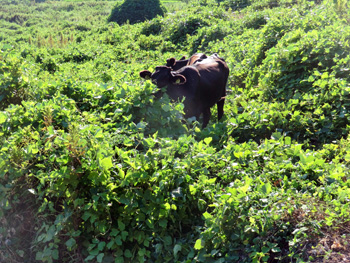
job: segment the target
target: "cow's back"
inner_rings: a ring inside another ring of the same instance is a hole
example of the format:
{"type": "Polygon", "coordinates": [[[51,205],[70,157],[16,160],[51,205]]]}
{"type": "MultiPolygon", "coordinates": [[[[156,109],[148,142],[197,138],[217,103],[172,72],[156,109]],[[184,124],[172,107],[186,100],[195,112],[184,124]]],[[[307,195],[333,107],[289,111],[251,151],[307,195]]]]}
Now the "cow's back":
{"type": "Polygon", "coordinates": [[[198,71],[200,75],[199,94],[201,100],[204,104],[205,107],[210,107],[217,103],[220,99],[226,95],[226,86],[229,73],[229,69],[225,61],[219,58],[212,57],[208,57],[208,58],[198,62],[193,65],[198,71]]]}

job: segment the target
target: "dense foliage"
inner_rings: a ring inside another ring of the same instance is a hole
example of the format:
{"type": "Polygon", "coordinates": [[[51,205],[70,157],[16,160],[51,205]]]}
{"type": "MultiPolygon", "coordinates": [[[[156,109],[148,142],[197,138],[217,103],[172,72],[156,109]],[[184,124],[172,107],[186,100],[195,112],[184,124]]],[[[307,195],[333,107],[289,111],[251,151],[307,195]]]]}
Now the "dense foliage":
{"type": "Polygon", "coordinates": [[[194,0],[187,3],[164,3],[169,13],[141,23],[120,25],[106,22],[116,3],[107,1],[66,2],[58,1],[40,3],[13,1],[0,5],[0,175],[0,262],[293,262],[338,262],[349,260],[350,138],[350,80],[349,75],[350,15],[345,1],[322,1],[262,0],[238,1],[194,0]],[[155,98],[156,86],[138,76],[139,71],[164,64],[169,57],[189,56],[196,52],[217,53],[229,63],[230,71],[224,118],[217,123],[215,109],[208,127],[201,130],[198,120],[182,118],[183,104],[171,102],[167,96],[155,98]]]}
{"type": "Polygon", "coordinates": [[[163,16],[166,11],[164,7],[161,5],[160,0],[149,0],[145,1],[141,0],[126,0],[122,3],[118,3],[113,9],[108,19],[109,22],[115,22],[121,25],[127,22],[134,24],[139,22],[143,22],[143,21],[152,19],[159,15],[159,16],[163,16]]]}

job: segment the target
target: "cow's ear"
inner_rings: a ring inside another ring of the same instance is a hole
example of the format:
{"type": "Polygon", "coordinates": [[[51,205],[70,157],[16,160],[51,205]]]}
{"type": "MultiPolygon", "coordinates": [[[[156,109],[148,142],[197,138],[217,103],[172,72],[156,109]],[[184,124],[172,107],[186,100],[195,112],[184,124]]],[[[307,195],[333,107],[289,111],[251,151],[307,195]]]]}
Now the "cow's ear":
{"type": "Polygon", "coordinates": [[[186,58],[186,56],[182,56],[184,57],[180,58],[180,60],[185,60],[186,58]]]}
{"type": "Polygon", "coordinates": [[[174,75],[172,78],[172,83],[178,85],[180,85],[186,83],[186,78],[182,75],[174,75]]]}
{"type": "Polygon", "coordinates": [[[144,70],[139,73],[140,77],[146,79],[147,80],[151,78],[151,74],[153,74],[151,72],[147,70],[144,70]]]}
{"type": "Polygon", "coordinates": [[[172,67],[175,66],[176,62],[176,59],[174,58],[170,58],[168,59],[167,60],[167,65],[168,67],[172,67]]]}

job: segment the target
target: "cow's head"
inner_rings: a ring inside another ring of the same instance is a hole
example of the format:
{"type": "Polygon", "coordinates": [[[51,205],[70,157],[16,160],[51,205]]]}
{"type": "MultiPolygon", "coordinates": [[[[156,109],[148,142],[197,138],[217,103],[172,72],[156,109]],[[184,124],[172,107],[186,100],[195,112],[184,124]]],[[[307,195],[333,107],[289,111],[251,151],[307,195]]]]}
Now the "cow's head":
{"type": "Polygon", "coordinates": [[[176,62],[176,59],[174,58],[170,58],[165,61],[167,61],[166,65],[167,67],[171,67],[175,66],[176,62]]]}
{"type": "Polygon", "coordinates": [[[151,79],[151,78],[152,73],[151,72],[147,70],[142,70],[144,71],[139,72],[140,77],[145,79],[147,80],[151,79]]]}
{"type": "Polygon", "coordinates": [[[179,60],[174,59],[176,58],[171,58],[167,59],[166,67],[167,65],[167,67],[171,67],[173,71],[174,71],[178,70],[187,65],[189,60],[184,56],[179,60]]]}
{"type": "Polygon", "coordinates": [[[166,86],[171,84],[180,85],[186,83],[186,79],[183,75],[179,74],[175,71],[172,71],[170,67],[164,66],[158,66],[160,67],[156,67],[156,71],[153,74],[149,71],[145,70],[140,72],[140,77],[147,79],[151,79],[153,83],[157,85],[160,89],[166,86]]]}

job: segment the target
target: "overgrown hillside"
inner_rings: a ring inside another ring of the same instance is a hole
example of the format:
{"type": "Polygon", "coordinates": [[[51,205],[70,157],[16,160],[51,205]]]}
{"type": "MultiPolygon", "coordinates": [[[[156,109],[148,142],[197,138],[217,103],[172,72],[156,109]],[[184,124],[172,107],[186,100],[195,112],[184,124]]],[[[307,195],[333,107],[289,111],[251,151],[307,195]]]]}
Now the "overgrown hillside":
{"type": "Polygon", "coordinates": [[[62,2],[51,1],[40,3],[12,0],[0,5],[0,262],[300,262],[350,262],[349,228],[350,168],[350,76],[350,17],[347,1],[237,0],[205,0],[163,4],[168,10],[166,15],[142,23],[118,25],[106,22],[115,3],[110,1],[62,2]],[[189,56],[196,52],[217,53],[227,61],[230,71],[224,118],[217,122],[215,106],[208,126],[203,130],[199,121],[183,118],[183,103],[173,102],[166,96],[155,98],[156,86],[138,77],[141,70],[153,70],[171,57],[189,56]]]}

